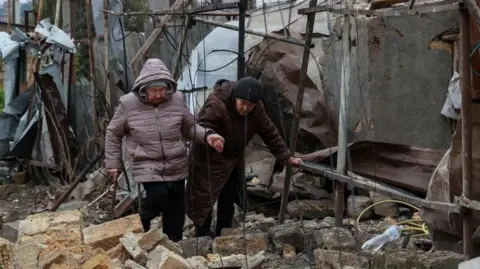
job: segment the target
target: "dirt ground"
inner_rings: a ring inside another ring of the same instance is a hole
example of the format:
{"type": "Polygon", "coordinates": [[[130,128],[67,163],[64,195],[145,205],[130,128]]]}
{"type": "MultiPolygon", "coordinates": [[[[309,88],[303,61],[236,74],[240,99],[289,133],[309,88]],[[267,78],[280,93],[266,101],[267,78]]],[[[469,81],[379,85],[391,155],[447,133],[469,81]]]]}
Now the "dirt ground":
{"type": "MultiPolygon", "coordinates": [[[[26,184],[6,184],[0,185],[0,229],[1,224],[23,219],[32,214],[48,211],[67,188],[68,187],[59,188],[55,188],[48,186],[35,184],[33,181],[26,184]]],[[[111,206],[111,196],[107,194],[106,196],[87,208],[87,222],[100,223],[109,219],[108,211],[111,206]]],[[[75,207],[80,207],[85,206],[97,198],[100,194],[106,190],[106,187],[100,186],[93,190],[81,201],[70,201],[67,199],[62,206],[75,207]]]]}

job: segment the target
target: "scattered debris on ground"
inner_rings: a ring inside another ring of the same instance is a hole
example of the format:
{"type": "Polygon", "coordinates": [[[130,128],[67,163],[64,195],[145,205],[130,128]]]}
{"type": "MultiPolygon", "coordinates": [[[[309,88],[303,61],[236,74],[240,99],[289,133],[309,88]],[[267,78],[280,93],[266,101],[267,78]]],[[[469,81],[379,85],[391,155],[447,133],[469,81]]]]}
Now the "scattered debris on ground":
{"type": "MultiPolygon", "coordinates": [[[[89,213],[85,208],[49,213],[40,213],[29,216],[18,222],[16,227],[9,226],[7,234],[4,227],[0,241],[0,264],[3,269],[30,269],[34,268],[49,269],[83,269],[104,268],[165,269],[169,268],[190,269],[248,268],[252,269],[269,268],[281,269],[294,268],[332,268],[337,269],[350,268],[369,269],[392,268],[416,268],[433,269],[437,268],[456,269],[463,259],[463,255],[449,252],[434,252],[417,242],[428,240],[419,237],[404,244],[404,238],[388,243],[382,250],[372,254],[360,250],[361,244],[376,234],[382,233],[385,226],[396,222],[401,223],[401,215],[396,221],[389,217],[375,221],[376,212],[391,212],[392,209],[378,208],[372,211],[368,218],[355,228],[351,219],[345,219],[343,227],[335,227],[330,207],[315,206],[315,210],[325,210],[324,214],[311,214],[320,218],[308,220],[290,219],[280,226],[274,218],[250,212],[245,217],[246,222],[240,222],[239,227],[224,229],[222,235],[213,239],[209,237],[193,238],[193,223],[187,219],[184,229],[184,239],[177,243],[170,241],[162,231],[161,217],[152,220],[152,229],[145,233],[138,215],[131,215],[97,225],[85,223],[89,213]]],[[[381,205],[396,207],[395,203],[381,205]]],[[[291,201],[296,204],[302,201],[291,201]]],[[[363,204],[357,203],[357,207],[363,204]]]]}

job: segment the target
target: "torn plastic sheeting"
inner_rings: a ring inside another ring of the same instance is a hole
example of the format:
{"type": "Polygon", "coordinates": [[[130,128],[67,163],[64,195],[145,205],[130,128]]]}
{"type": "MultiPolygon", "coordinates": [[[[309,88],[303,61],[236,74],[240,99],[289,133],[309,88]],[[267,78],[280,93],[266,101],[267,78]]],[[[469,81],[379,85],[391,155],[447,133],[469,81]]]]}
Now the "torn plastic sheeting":
{"type": "Polygon", "coordinates": [[[30,92],[26,91],[11,101],[5,108],[0,117],[0,157],[5,156],[10,151],[10,147],[9,142],[14,140],[15,135],[21,118],[27,109],[28,108],[28,104],[30,92]]]}
{"type": "Polygon", "coordinates": [[[17,57],[13,58],[10,58],[6,63],[6,68],[4,82],[4,97],[5,107],[13,100],[15,95],[16,89],[15,90],[17,71],[16,73],[18,64],[17,57]]]}
{"type": "Polygon", "coordinates": [[[460,74],[455,71],[450,81],[448,88],[448,92],[446,100],[440,114],[453,119],[458,120],[459,116],[459,112],[461,109],[461,98],[462,98],[460,82],[460,74]]]}
{"type": "MultiPolygon", "coordinates": [[[[219,79],[237,80],[237,63],[236,61],[238,49],[238,32],[236,31],[219,27],[216,27],[196,46],[194,52],[197,52],[198,58],[198,64],[195,66],[187,65],[184,67],[178,82],[178,90],[188,90],[194,87],[204,87],[202,86],[212,87],[215,81],[219,79]],[[208,72],[200,71],[203,70],[208,72]]],[[[238,26],[238,21],[231,21],[224,24],[238,26]]],[[[193,55],[192,55],[189,62],[192,62],[193,55]]]]}
{"type": "Polygon", "coordinates": [[[46,38],[46,42],[53,45],[60,47],[71,53],[76,53],[76,49],[72,39],[62,30],[54,25],[51,25],[49,17],[39,22],[35,28],[34,32],[46,38]]]}
{"type": "Polygon", "coordinates": [[[2,58],[6,61],[10,60],[10,59],[19,57],[19,53],[18,51],[20,47],[20,43],[12,40],[10,35],[8,33],[4,32],[0,32],[0,53],[2,58]]]}
{"type": "Polygon", "coordinates": [[[49,65],[41,68],[40,72],[40,75],[47,74],[51,76],[58,89],[63,103],[65,107],[67,107],[67,103],[68,93],[67,94],[68,89],[67,88],[62,81],[61,71],[59,66],[55,65],[49,65]]]}

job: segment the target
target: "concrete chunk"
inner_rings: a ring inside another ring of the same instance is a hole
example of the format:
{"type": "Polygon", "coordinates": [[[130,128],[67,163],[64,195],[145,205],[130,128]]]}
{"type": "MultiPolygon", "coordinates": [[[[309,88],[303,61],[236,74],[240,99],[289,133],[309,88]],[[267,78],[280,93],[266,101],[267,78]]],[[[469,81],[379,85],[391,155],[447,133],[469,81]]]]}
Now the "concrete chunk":
{"type": "Polygon", "coordinates": [[[124,247],[122,243],[119,243],[118,245],[112,248],[107,251],[107,254],[112,260],[117,259],[121,261],[123,263],[129,258],[129,254],[125,248],[124,247]]]}
{"type": "Polygon", "coordinates": [[[90,226],[84,229],[83,230],[84,239],[84,243],[94,248],[101,248],[106,251],[115,246],[120,242],[119,240],[125,233],[130,232],[138,233],[139,232],[143,232],[143,227],[139,215],[135,214],[126,217],[101,224],[100,225],[90,226]]]}
{"type": "Polygon", "coordinates": [[[124,265],[125,265],[126,268],[133,269],[147,269],[134,261],[130,260],[127,260],[124,265]]]}
{"type": "Polygon", "coordinates": [[[80,266],[78,262],[73,255],[73,254],[65,250],[57,250],[50,253],[44,257],[39,260],[38,267],[41,269],[60,268],[58,267],[65,268],[77,269],[81,267],[80,266]]]}
{"type": "Polygon", "coordinates": [[[264,233],[257,233],[255,234],[247,234],[245,239],[243,236],[224,236],[216,237],[213,242],[213,252],[225,256],[244,253],[245,251],[245,240],[246,240],[247,255],[253,255],[261,251],[267,251],[269,247],[268,240],[268,235],[264,233]]]}
{"type": "Polygon", "coordinates": [[[15,221],[15,222],[4,223],[2,226],[1,233],[1,237],[2,237],[8,240],[13,243],[16,243],[18,238],[19,221],[15,221]]]}
{"type": "Polygon", "coordinates": [[[206,258],[202,256],[196,256],[188,258],[185,260],[189,263],[192,268],[193,269],[208,269],[208,262],[206,258]]]}
{"type": "Polygon", "coordinates": [[[462,262],[459,264],[458,269],[479,269],[480,267],[480,257],[477,257],[477,258],[462,262]]]}
{"type": "Polygon", "coordinates": [[[81,267],[81,269],[111,269],[115,268],[111,260],[105,252],[100,248],[96,248],[93,252],[91,256],[87,258],[85,262],[81,267]]]}
{"type": "Polygon", "coordinates": [[[212,252],[212,243],[213,241],[211,237],[207,236],[204,237],[192,238],[191,238],[183,240],[178,243],[181,247],[183,251],[183,257],[188,258],[188,257],[199,256],[205,256],[210,253],[212,252]]]}
{"type": "Polygon", "coordinates": [[[161,241],[165,239],[166,236],[161,229],[150,229],[149,231],[142,235],[138,241],[138,245],[145,251],[150,252],[154,249],[159,245],[160,245],[161,241]]]}
{"type": "Polygon", "coordinates": [[[142,250],[137,242],[137,238],[136,237],[132,232],[127,232],[121,239],[120,237],[120,242],[121,242],[123,246],[127,251],[136,263],[142,265],[146,264],[147,260],[147,254],[142,250]]]}
{"type": "Polygon", "coordinates": [[[192,269],[189,263],[179,255],[176,254],[165,247],[160,245],[149,254],[148,259],[146,266],[147,269],[159,269],[157,268],[166,269],[192,269]]]}
{"type": "Polygon", "coordinates": [[[0,268],[5,269],[14,269],[13,258],[13,248],[12,243],[5,239],[1,238],[0,239],[0,268]]]}

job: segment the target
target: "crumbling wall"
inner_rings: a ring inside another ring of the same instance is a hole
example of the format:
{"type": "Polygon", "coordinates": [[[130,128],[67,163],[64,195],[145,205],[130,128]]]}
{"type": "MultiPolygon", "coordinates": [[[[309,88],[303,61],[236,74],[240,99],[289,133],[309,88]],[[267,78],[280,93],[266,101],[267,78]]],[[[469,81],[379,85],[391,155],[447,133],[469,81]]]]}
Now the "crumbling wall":
{"type": "MultiPolygon", "coordinates": [[[[348,103],[349,108],[347,121],[350,141],[368,140],[442,149],[448,148],[451,140],[451,131],[449,123],[440,113],[446,96],[448,84],[452,74],[452,54],[447,50],[430,48],[430,42],[445,31],[459,27],[459,13],[455,11],[410,16],[373,18],[357,18],[357,27],[352,27],[352,34],[359,37],[353,43],[351,62],[353,67],[351,71],[351,91],[348,103]]],[[[324,61],[326,84],[326,96],[333,111],[338,111],[342,55],[340,17],[333,26],[330,45],[325,48],[327,57],[324,61]]]]}

